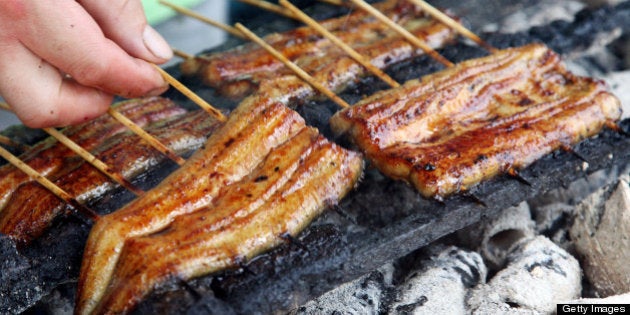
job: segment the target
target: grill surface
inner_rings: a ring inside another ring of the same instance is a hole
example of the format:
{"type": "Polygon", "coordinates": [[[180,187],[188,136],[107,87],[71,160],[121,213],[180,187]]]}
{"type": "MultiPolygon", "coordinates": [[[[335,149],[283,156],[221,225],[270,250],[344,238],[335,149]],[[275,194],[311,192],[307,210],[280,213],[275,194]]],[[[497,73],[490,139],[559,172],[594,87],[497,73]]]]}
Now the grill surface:
{"type": "MultiPolygon", "coordinates": [[[[294,241],[256,258],[241,268],[183,283],[176,281],[158,290],[138,307],[137,313],[202,313],[226,311],[241,313],[270,313],[290,309],[342,283],[370,271],[395,258],[400,257],[445,235],[484,219],[498,214],[501,210],[560,186],[564,186],[594,171],[627,165],[630,160],[630,138],[608,130],[596,138],[587,140],[575,147],[575,151],[588,160],[588,164],[569,153],[559,152],[547,156],[520,173],[531,185],[505,176],[479,185],[471,192],[475,197],[458,195],[441,202],[424,199],[407,185],[386,178],[374,169],[368,169],[362,182],[336,209],[328,211],[314,222],[294,241]]],[[[37,303],[30,312],[46,311],[52,306],[60,304],[72,305],[83,247],[90,226],[71,215],[57,221],[45,235],[30,246],[18,251],[6,237],[0,236],[0,256],[5,258],[0,264],[0,292],[4,296],[0,301],[2,313],[37,303]]],[[[489,34],[481,36],[496,47],[516,46],[536,40],[544,42],[560,53],[576,52],[588,48],[598,34],[608,32],[617,26],[627,33],[630,28],[630,3],[626,2],[613,9],[609,8],[581,12],[573,23],[559,22],[511,35],[489,34]]],[[[331,102],[307,102],[295,105],[308,123],[318,128],[330,138],[328,119],[338,108],[331,102]]],[[[425,56],[389,68],[389,74],[401,82],[438,70],[443,67],[425,56]]],[[[486,51],[460,43],[445,48],[439,52],[454,62],[485,55],[486,51]]],[[[387,86],[373,78],[367,78],[341,96],[350,103],[387,86]]],[[[134,197],[130,193],[120,191],[92,203],[92,207],[102,213],[111,212],[134,197]]],[[[218,107],[234,108],[235,102],[216,97],[212,90],[190,80],[179,78],[196,92],[218,107]]],[[[145,189],[155,185],[177,166],[169,164],[136,180],[136,184],[145,189]]],[[[167,96],[194,108],[185,98],[174,91],[169,91],[167,96]]],[[[315,8],[313,15],[319,18],[330,16],[330,10],[315,8]]],[[[265,27],[282,29],[297,26],[291,22],[278,22],[282,25],[265,27]]],[[[630,130],[630,120],[620,123],[626,132],[630,130]]],[[[176,77],[180,76],[177,67],[168,70],[176,77]]],[[[229,41],[218,50],[234,45],[236,41],[229,41]]]]}

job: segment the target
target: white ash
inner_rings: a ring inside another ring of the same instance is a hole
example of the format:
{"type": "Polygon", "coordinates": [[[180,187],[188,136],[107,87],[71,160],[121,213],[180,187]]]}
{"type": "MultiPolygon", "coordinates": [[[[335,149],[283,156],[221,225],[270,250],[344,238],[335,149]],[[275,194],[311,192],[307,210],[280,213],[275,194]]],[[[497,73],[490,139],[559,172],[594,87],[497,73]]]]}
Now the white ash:
{"type": "Polygon", "coordinates": [[[468,289],[484,282],[487,274],[486,268],[481,257],[477,253],[467,251],[453,247],[448,247],[435,256],[433,256],[423,269],[410,275],[403,284],[397,287],[394,301],[389,309],[389,314],[466,314],[465,299],[468,289]]]}
{"type": "Polygon", "coordinates": [[[575,207],[588,196],[605,186],[614,183],[619,174],[627,173],[627,171],[620,171],[616,168],[609,170],[602,170],[589,175],[572,183],[565,188],[556,189],[547,193],[542,196],[527,202],[530,206],[532,218],[535,220],[535,233],[547,236],[559,246],[566,250],[573,252],[573,246],[568,232],[575,212],[575,207]]]}
{"type": "Polygon", "coordinates": [[[499,312],[506,309],[531,311],[543,313],[550,313],[554,311],[557,303],[579,297],[581,292],[581,271],[577,260],[568,253],[543,236],[537,236],[520,244],[508,257],[509,262],[506,268],[498,272],[488,283],[473,289],[467,301],[471,313],[483,314],[490,311],[499,312]]]}
{"type": "Polygon", "coordinates": [[[489,24],[484,27],[482,31],[490,32],[500,30],[505,33],[514,33],[527,30],[535,26],[539,26],[548,24],[553,21],[559,20],[572,21],[576,13],[586,6],[580,1],[564,1],[544,0],[537,4],[518,11],[510,15],[495,23],[489,24]]]}
{"type": "Polygon", "coordinates": [[[577,208],[573,225],[569,231],[577,252],[583,259],[583,266],[585,275],[593,286],[597,296],[604,297],[624,293],[630,291],[630,251],[627,250],[630,246],[630,197],[629,176],[623,176],[617,184],[600,190],[587,198],[577,208]]]}
{"type": "Polygon", "coordinates": [[[452,246],[448,247],[437,245],[428,251],[437,252],[427,259],[415,263],[418,269],[414,270],[395,270],[397,264],[387,264],[376,271],[340,286],[290,312],[290,314],[380,314],[385,312],[392,314],[462,314],[466,312],[465,305],[465,298],[469,289],[483,283],[487,275],[486,268],[480,255],[474,252],[463,250],[452,246]],[[394,283],[393,274],[397,272],[410,273],[401,284],[394,283]]]}
{"type": "Polygon", "coordinates": [[[313,315],[320,314],[379,314],[379,310],[383,307],[383,296],[387,287],[391,286],[392,276],[394,270],[392,264],[386,264],[377,270],[355,280],[344,284],[305,304],[297,309],[290,312],[289,314],[313,315]]]}
{"type": "Polygon", "coordinates": [[[507,208],[497,217],[493,219],[480,222],[478,225],[464,229],[458,233],[461,240],[465,242],[468,246],[477,250],[483,257],[490,270],[497,270],[501,268],[505,265],[507,256],[518,244],[521,239],[532,238],[534,235],[534,229],[535,225],[531,218],[531,214],[527,202],[522,202],[518,206],[507,208]]]}
{"type": "MultiPolygon", "coordinates": [[[[507,252],[507,267],[500,269],[485,285],[482,279],[475,288],[465,288],[467,308],[460,309],[461,287],[451,288],[444,298],[455,298],[457,302],[451,302],[449,313],[471,313],[486,314],[495,313],[528,314],[553,313],[558,303],[630,303],[630,292],[605,299],[578,299],[582,296],[581,270],[577,259],[572,256],[574,245],[569,234],[569,229],[576,212],[576,205],[582,202],[586,197],[616,180],[620,174],[627,174],[628,170],[615,169],[597,172],[535,200],[529,200],[530,211],[523,210],[527,205],[521,205],[521,209],[507,209],[502,216],[513,216],[513,224],[510,229],[509,220],[502,221],[503,227],[493,227],[489,224],[469,228],[458,235],[467,234],[468,242],[459,241],[460,245],[475,249],[482,254],[490,269],[503,267],[507,252]],[[501,235],[501,231],[506,231],[504,243],[492,245],[492,235],[501,235]],[[523,222],[518,222],[513,212],[520,212],[523,222]]],[[[623,110],[622,119],[630,117],[630,93],[626,90],[630,83],[630,70],[619,71],[619,58],[625,58],[625,68],[630,64],[630,53],[618,57],[606,47],[618,40],[621,33],[618,29],[609,33],[601,34],[593,44],[585,49],[564,57],[570,70],[579,75],[594,77],[606,81],[612,93],[620,99],[623,110]]],[[[483,27],[484,31],[518,32],[527,30],[534,26],[546,24],[553,20],[572,21],[576,12],[587,6],[598,6],[603,3],[616,4],[616,0],[553,1],[542,0],[535,6],[515,13],[497,22],[483,27]]],[[[444,313],[427,308],[430,299],[422,299],[423,294],[439,287],[444,288],[454,284],[455,271],[445,275],[441,284],[422,285],[422,279],[434,278],[438,271],[427,267],[413,271],[408,271],[411,275],[402,285],[384,284],[388,291],[396,294],[387,309],[380,309],[394,314],[399,306],[409,306],[398,310],[403,311],[416,310],[423,313],[444,313]]],[[[438,260],[435,255],[432,261],[448,266],[457,263],[438,260]]],[[[340,313],[347,313],[348,308],[333,309],[340,313]]],[[[383,306],[388,303],[387,299],[382,299],[383,306]]],[[[589,170],[586,161],[583,170],[589,170]]],[[[624,231],[624,238],[630,234],[624,231]]],[[[611,232],[610,236],[620,236],[611,232]]],[[[336,289],[326,295],[331,296],[336,289]]]]}

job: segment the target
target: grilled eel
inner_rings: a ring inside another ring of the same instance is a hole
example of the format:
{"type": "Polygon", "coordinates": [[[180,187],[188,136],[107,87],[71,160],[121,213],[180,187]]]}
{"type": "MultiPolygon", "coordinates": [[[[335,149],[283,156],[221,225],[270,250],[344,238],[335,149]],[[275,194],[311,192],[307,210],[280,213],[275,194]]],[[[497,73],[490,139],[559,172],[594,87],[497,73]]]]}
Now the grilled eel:
{"type": "Polygon", "coordinates": [[[575,76],[565,69],[560,56],[541,44],[532,44],[522,47],[506,49],[489,56],[463,62],[449,69],[408,82],[399,88],[378,93],[334,115],[330,121],[335,134],[347,134],[350,138],[385,175],[411,183],[423,196],[440,198],[469,188],[500,173],[525,167],[544,155],[560,148],[569,146],[596,134],[608,123],[618,120],[621,114],[620,101],[607,91],[603,83],[590,78],[575,76]]]}
{"type": "Polygon", "coordinates": [[[211,203],[217,195],[222,187],[238,181],[249,174],[273,149],[293,137],[305,127],[304,120],[295,112],[287,108],[283,103],[270,98],[262,99],[252,96],[233,111],[226,122],[213,133],[203,147],[192,155],[183,166],[171,174],[157,186],[117,211],[100,218],[92,229],[86,245],[81,271],[77,296],[77,313],[89,313],[101,298],[112,274],[120,253],[126,240],[133,237],[149,234],[161,230],[171,223],[175,217],[195,211],[211,203]]]}
{"type": "Polygon", "coordinates": [[[192,214],[178,217],[166,230],[150,235],[130,239],[126,242],[112,278],[102,299],[95,309],[95,313],[127,313],[147,294],[155,287],[173,278],[186,280],[215,272],[226,268],[235,267],[258,254],[286,241],[287,237],[296,235],[328,205],[334,204],[348,192],[358,180],[363,166],[363,160],[360,154],[346,150],[326,140],[314,128],[305,128],[297,135],[272,151],[258,168],[238,182],[226,187],[211,205],[192,214]]]}
{"type": "MultiPolygon", "coordinates": [[[[183,75],[191,76],[195,75],[227,97],[240,98],[258,89],[261,82],[293,73],[258,44],[249,43],[223,52],[202,55],[189,59],[181,65],[183,75]]],[[[385,25],[362,10],[358,10],[348,15],[322,21],[322,26],[330,31],[371,61],[378,68],[421,54],[421,50],[416,49],[400,36],[385,25]]],[[[344,69],[352,59],[343,51],[310,27],[303,27],[283,33],[276,33],[266,36],[264,40],[309,73],[322,73],[324,68],[327,72],[352,73],[344,78],[346,83],[338,85],[342,87],[350,82],[368,74],[363,67],[359,73],[349,72],[344,69]]],[[[454,38],[455,34],[451,29],[439,22],[428,17],[418,8],[406,1],[393,1],[389,0],[375,5],[382,12],[434,48],[440,47],[446,42],[454,38]]]]}
{"type": "MultiPolygon", "coordinates": [[[[50,137],[35,145],[26,152],[20,155],[20,159],[44,176],[54,176],[55,172],[61,169],[72,168],[66,163],[72,161],[76,154],[54,138],[50,137]]],[[[153,97],[152,98],[128,100],[113,105],[117,110],[140,126],[145,126],[149,123],[184,113],[184,109],[164,98],[153,97]]],[[[126,127],[116,121],[107,114],[82,124],[65,128],[61,132],[88,151],[92,150],[114,135],[125,131],[126,127]]],[[[10,164],[0,167],[0,214],[15,190],[22,184],[32,180],[29,176],[10,164]]]]}
{"type": "MultiPolygon", "coordinates": [[[[20,186],[13,194],[4,210],[0,215],[0,231],[21,244],[26,244],[40,236],[53,220],[65,210],[67,205],[61,200],[37,182],[29,182],[20,186]]],[[[96,157],[111,166],[111,170],[129,180],[149,170],[167,158],[141,138],[129,131],[113,136],[94,152],[96,157]]],[[[208,136],[219,124],[217,120],[203,111],[190,112],[148,125],[145,129],[176,153],[183,154],[199,148],[205,141],[208,136]]],[[[80,158],[72,168],[65,168],[58,174],[53,182],[78,200],[82,205],[101,196],[119,186],[91,165],[80,158]]]]}

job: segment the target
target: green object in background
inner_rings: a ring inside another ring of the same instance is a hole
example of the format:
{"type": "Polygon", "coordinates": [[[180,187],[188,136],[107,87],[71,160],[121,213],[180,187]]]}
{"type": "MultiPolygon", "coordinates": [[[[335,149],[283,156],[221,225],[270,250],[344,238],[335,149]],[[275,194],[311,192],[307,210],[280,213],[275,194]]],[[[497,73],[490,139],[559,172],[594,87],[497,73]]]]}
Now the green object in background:
{"type": "MultiPolygon", "coordinates": [[[[176,15],[176,12],[169,8],[165,6],[158,3],[158,0],[142,0],[143,7],[149,24],[154,25],[158,24],[162,22],[175,15],[176,15]]],[[[175,4],[186,7],[191,7],[204,1],[205,0],[169,0],[175,4]]]]}

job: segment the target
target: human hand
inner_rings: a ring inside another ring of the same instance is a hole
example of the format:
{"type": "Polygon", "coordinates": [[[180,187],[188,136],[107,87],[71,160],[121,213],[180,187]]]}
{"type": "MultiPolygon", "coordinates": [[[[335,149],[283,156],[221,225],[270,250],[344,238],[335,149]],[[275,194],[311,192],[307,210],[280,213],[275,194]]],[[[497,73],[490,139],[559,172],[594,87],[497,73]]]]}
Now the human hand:
{"type": "Polygon", "coordinates": [[[133,97],[161,94],[169,87],[151,63],[164,63],[172,57],[172,51],[166,42],[154,29],[148,26],[140,0],[60,0],[56,1],[2,0],[0,4],[0,93],[25,125],[36,128],[76,124],[96,117],[108,110],[114,95],[133,97]]]}

